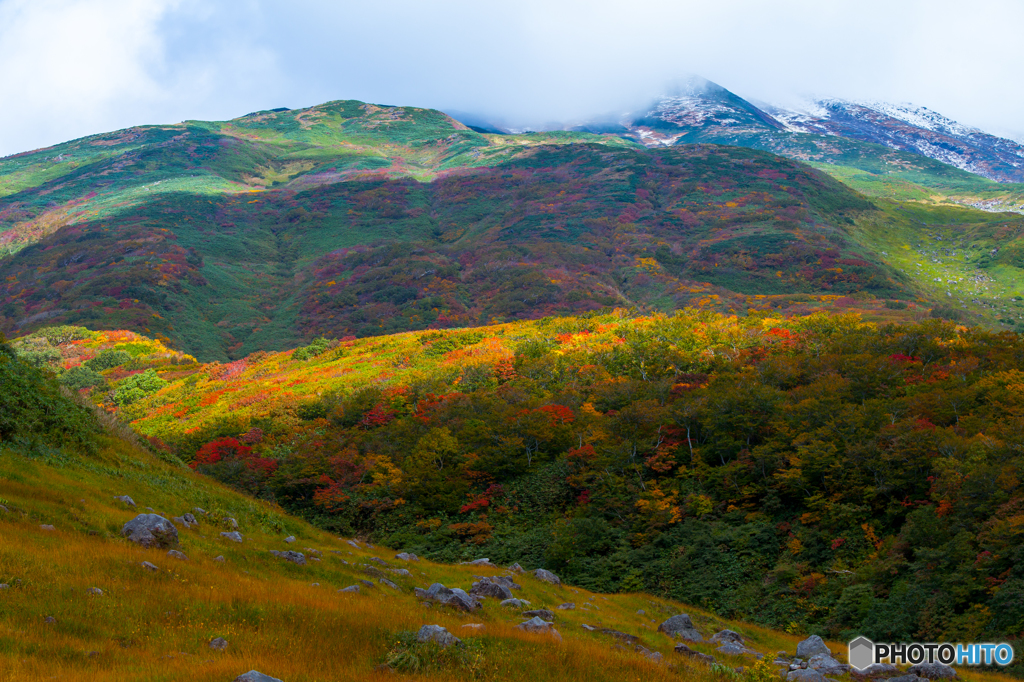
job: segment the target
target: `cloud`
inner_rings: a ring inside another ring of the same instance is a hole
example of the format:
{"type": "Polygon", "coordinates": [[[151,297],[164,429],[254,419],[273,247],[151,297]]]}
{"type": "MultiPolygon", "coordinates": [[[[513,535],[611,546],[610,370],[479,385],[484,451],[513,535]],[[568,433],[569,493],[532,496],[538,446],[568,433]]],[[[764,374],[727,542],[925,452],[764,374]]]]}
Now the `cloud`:
{"type": "Polygon", "coordinates": [[[0,154],[139,123],[171,122],[188,118],[222,119],[277,106],[299,107],[344,98],[473,112],[515,123],[537,125],[623,110],[646,102],[679,75],[700,74],[747,98],[783,102],[805,94],[916,103],[996,133],[1024,136],[1024,92],[1017,86],[1024,45],[1013,33],[1024,21],[1024,5],[1015,0],[975,0],[968,12],[954,0],[764,1],[760,0],[520,0],[498,4],[459,0],[378,0],[373,3],[329,0],[145,0],[0,0],[0,154]]]}

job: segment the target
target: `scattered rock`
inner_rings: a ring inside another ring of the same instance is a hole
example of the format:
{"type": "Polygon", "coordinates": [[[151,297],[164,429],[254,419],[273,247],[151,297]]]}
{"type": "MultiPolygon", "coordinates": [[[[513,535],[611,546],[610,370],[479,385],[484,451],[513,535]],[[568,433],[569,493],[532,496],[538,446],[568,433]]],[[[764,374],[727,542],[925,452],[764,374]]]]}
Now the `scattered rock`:
{"type": "Polygon", "coordinates": [[[670,618],[657,627],[659,632],[663,632],[672,637],[697,642],[702,642],[703,638],[694,626],[690,617],[686,614],[680,614],[670,618]]]}
{"type": "Polygon", "coordinates": [[[956,671],[951,667],[938,662],[929,663],[925,662],[911,666],[908,671],[909,673],[932,680],[941,679],[952,679],[957,677],[956,671]]]}
{"type": "Polygon", "coordinates": [[[352,585],[338,590],[338,592],[351,593],[359,593],[360,591],[358,585],[352,585]]]}
{"type": "Polygon", "coordinates": [[[275,550],[270,550],[270,553],[279,558],[289,561],[298,565],[306,565],[306,558],[304,554],[300,552],[290,551],[285,551],[283,552],[275,550]]]}
{"type": "Polygon", "coordinates": [[[399,590],[400,592],[400,587],[396,584],[386,578],[380,578],[379,581],[382,584],[395,590],[399,590]]]}
{"type": "Polygon", "coordinates": [[[173,558],[184,561],[188,561],[188,557],[183,553],[177,550],[171,550],[167,551],[167,556],[173,558]]]}
{"type": "MultiPolygon", "coordinates": [[[[521,590],[522,586],[518,584],[509,576],[494,576],[487,578],[487,579],[494,583],[502,585],[512,590],[521,590]]],[[[478,578],[483,579],[481,576],[475,576],[478,578]]]]}
{"type": "Polygon", "coordinates": [[[193,514],[203,515],[206,515],[207,513],[204,509],[197,507],[193,508],[193,514]]]}
{"type": "Polygon", "coordinates": [[[477,631],[485,629],[485,625],[481,623],[468,623],[461,625],[461,628],[466,629],[477,631]]]}
{"type": "Polygon", "coordinates": [[[638,637],[609,628],[601,628],[598,632],[613,637],[627,644],[631,645],[638,644],[640,640],[638,637]]]}
{"type": "Polygon", "coordinates": [[[527,607],[531,604],[529,601],[516,598],[510,598],[512,599],[507,599],[500,602],[500,605],[507,608],[515,608],[519,609],[527,607]]]}
{"type": "Polygon", "coordinates": [[[477,582],[473,583],[469,594],[476,597],[482,596],[487,597],[493,597],[502,600],[510,599],[513,596],[511,591],[508,587],[488,578],[483,578],[477,582]]]}
{"type": "Polygon", "coordinates": [[[403,552],[396,555],[395,559],[406,561],[419,561],[419,557],[412,553],[403,552]]]}
{"type": "Polygon", "coordinates": [[[278,678],[274,678],[255,670],[252,670],[235,678],[234,682],[284,682],[278,678]]]}
{"type": "Polygon", "coordinates": [[[558,610],[573,610],[576,608],[575,603],[562,603],[555,608],[558,610]]]}
{"type": "Polygon", "coordinates": [[[535,616],[529,620],[516,626],[519,629],[529,632],[535,632],[551,634],[561,639],[560,635],[554,628],[552,623],[535,616]]]}
{"type": "Polygon", "coordinates": [[[727,629],[715,633],[708,641],[712,643],[722,643],[731,642],[740,645],[744,644],[743,638],[736,632],[727,629]]]}
{"type": "Polygon", "coordinates": [[[807,662],[807,667],[811,669],[817,670],[824,675],[830,674],[837,675],[841,675],[845,674],[851,670],[850,666],[841,663],[828,654],[814,654],[807,662]]]}
{"type": "Polygon", "coordinates": [[[524,573],[525,569],[517,562],[512,564],[508,569],[514,573],[524,573]]]}
{"type": "Polygon", "coordinates": [[[231,517],[225,517],[223,520],[226,525],[233,530],[237,530],[239,527],[237,520],[231,517]]]}
{"type": "Polygon", "coordinates": [[[370,581],[362,579],[358,579],[358,582],[363,585],[370,588],[374,587],[374,584],[370,581]]]}
{"type": "Polygon", "coordinates": [[[131,541],[149,548],[172,548],[178,546],[178,531],[170,521],[156,514],[140,514],[126,524],[122,530],[122,535],[126,537],[131,541]]]}
{"type": "Polygon", "coordinates": [[[294,543],[297,539],[293,536],[289,536],[284,539],[284,542],[289,543],[294,543]]]}
{"type": "Polygon", "coordinates": [[[104,594],[103,590],[99,588],[95,587],[91,587],[86,589],[86,593],[98,596],[103,596],[104,594]]]}
{"type": "Polygon", "coordinates": [[[438,644],[442,647],[447,647],[451,645],[460,645],[461,641],[443,627],[438,625],[423,625],[417,634],[417,641],[421,643],[431,642],[432,641],[438,644]]]}
{"type": "Polygon", "coordinates": [[[471,565],[476,566],[483,565],[487,566],[491,565],[489,558],[483,558],[475,560],[468,562],[460,562],[466,565],[471,565]]]}
{"type": "Polygon", "coordinates": [[[895,676],[898,671],[895,665],[888,663],[875,663],[860,671],[854,670],[851,671],[853,676],[875,678],[882,677],[887,678],[895,676]]]}
{"type": "Polygon", "coordinates": [[[465,611],[474,611],[481,608],[481,603],[462,590],[457,588],[448,588],[442,584],[438,583],[434,583],[426,590],[418,589],[414,590],[417,597],[424,599],[441,603],[465,611]]]}
{"type": "Polygon", "coordinates": [[[646,614],[644,610],[641,609],[636,612],[636,615],[644,616],[646,614]]]}
{"type": "Polygon", "coordinates": [[[710,666],[717,663],[716,659],[712,656],[695,651],[683,643],[675,644],[674,651],[675,653],[686,656],[692,659],[706,664],[710,666]]]}
{"type": "Polygon", "coordinates": [[[217,637],[210,640],[208,645],[210,649],[219,651],[223,651],[228,647],[228,643],[223,637],[217,637]]]}
{"type": "Polygon", "coordinates": [[[819,672],[812,669],[797,669],[789,672],[786,677],[788,682],[824,682],[824,676],[819,672]]]}
{"type": "Polygon", "coordinates": [[[796,654],[798,658],[808,659],[817,654],[822,654],[831,655],[830,651],[824,643],[820,636],[813,635],[808,638],[800,642],[797,646],[796,654]]]}
{"type": "Polygon", "coordinates": [[[181,516],[187,524],[192,525],[198,525],[198,521],[195,516],[191,513],[186,513],[181,516]]]}
{"type": "Polygon", "coordinates": [[[653,662],[660,663],[663,658],[661,652],[652,651],[638,644],[634,650],[642,654],[647,658],[653,662]]]}
{"type": "Polygon", "coordinates": [[[39,526],[41,530],[48,531],[54,531],[55,529],[56,528],[52,525],[48,524],[42,524],[39,526]]]}
{"type": "Polygon", "coordinates": [[[240,533],[236,531],[230,532],[221,532],[220,536],[238,543],[243,543],[243,537],[240,533]]]}
{"type": "Polygon", "coordinates": [[[10,585],[5,583],[6,584],[0,584],[0,590],[6,590],[10,588],[10,585]]]}
{"type": "Polygon", "coordinates": [[[224,556],[220,555],[216,557],[212,560],[219,562],[225,562],[226,560],[224,556]]]}
{"type": "Polygon", "coordinates": [[[159,571],[159,568],[155,565],[147,561],[141,562],[141,566],[147,570],[154,571],[159,571]]]}
{"type": "Polygon", "coordinates": [[[43,622],[47,624],[55,624],[57,623],[56,619],[52,616],[48,616],[44,617],[43,622]]]}
{"type": "Polygon", "coordinates": [[[180,526],[184,526],[186,529],[191,527],[191,524],[186,521],[182,516],[176,516],[171,519],[172,522],[180,526]]]}
{"type": "Polygon", "coordinates": [[[527,611],[522,614],[525,618],[526,617],[532,618],[537,617],[550,621],[554,621],[554,614],[550,610],[544,609],[538,609],[536,610],[527,611]]]}
{"type": "Polygon", "coordinates": [[[594,627],[587,624],[581,624],[581,627],[586,630],[591,632],[596,631],[597,628],[594,627]]]}
{"type": "Polygon", "coordinates": [[[359,548],[360,547],[358,543],[353,540],[348,540],[346,543],[355,548],[359,548]]]}
{"type": "Polygon", "coordinates": [[[561,585],[561,579],[553,573],[544,569],[537,569],[532,573],[536,578],[554,585],[561,585]]]}
{"type": "Polygon", "coordinates": [[[412,574],[406,569],[388,569],[391,573],[399,576],[406,577],[412,577],[412,574]]]}
{"type": "Polygon", "coordinates": [[[904,675],[888,678],[885,682],[923,682],[928,678],[923,678],[916,676],[918,675],[908,673],[904,675]]]}
{"type": "Polygon", "coordinates": [[[723,654],[734,655],[757,654],[758,653],[732,641],[727,641],[717,648],[716,651],[723,654]]]}
{"type": "Polygon", "coordinates": [[[133,499],[129,496],[125,495],[119,496],[114,496],[114,499],[121,502],[127,506],[133,508],[137,506],[133,499]]]}

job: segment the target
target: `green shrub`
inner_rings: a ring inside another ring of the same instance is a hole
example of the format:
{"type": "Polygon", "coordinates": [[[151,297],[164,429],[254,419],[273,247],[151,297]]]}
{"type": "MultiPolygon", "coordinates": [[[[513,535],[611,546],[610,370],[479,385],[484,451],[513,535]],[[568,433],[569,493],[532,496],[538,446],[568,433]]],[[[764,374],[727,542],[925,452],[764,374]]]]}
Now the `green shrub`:
{"type": "Polygon", "coordinates": [[[123,350],[105,350],[95,357],[83,364],[89,368],[98,372],[125,364],[132,359],[131,354],[123,350]]]}
{"type": "Polygon", "coordinates": [[[120,406],[129,405],[159,390],[169,383],[159,377],[152,368],[143,372],[126,378],[119,385],[114,396],[114,402],[120,406]]]}
{"type": "Polygon", "coordinates": [[[90,388],[105,384],[105,380],[103,376],[94,370],[84,365],[70,369],[60,376],[59,383],[71,390],[77,391],[83,388],[90,388]]]}
{"type": "Polygon", "coordinates": [[[308,346],[296,349],[293,353],[292,359],[296,360],[305,361],[322,354],[337,344],[337,342],[322,337],[316,339],[308,346]]]}
{"type": "Polygon", "coordinates": [[[83,327],[72,326],[64,325],[66,326],[49,327],[38,330],[31,336],[44,338],[53,346],[59,346],[74,340],[78,340],[91,339],[96,337],[96,333],[89,330],[83,327]]]}

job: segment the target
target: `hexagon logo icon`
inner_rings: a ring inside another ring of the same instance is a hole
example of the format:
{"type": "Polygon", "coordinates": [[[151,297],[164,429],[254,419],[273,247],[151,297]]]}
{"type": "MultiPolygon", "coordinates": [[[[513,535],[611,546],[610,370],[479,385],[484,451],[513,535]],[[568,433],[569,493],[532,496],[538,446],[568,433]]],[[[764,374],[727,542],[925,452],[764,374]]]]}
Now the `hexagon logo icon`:
{"type": "Polygon", "coordinates": [[[866,638],[862,636],[855,639],[848,644],[848,661],[851,667],[857,670],[863,670],[871,666],[874,662],[874,643],[866,638]]]}

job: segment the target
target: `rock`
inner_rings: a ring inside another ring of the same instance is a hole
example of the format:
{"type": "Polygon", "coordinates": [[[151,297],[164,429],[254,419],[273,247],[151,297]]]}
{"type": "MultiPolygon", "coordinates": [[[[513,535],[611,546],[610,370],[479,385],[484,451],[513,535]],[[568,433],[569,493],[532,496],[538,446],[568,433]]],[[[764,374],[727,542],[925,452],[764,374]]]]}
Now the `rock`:
{"type": "Polygon", "coordinates": [[[235,678],[234,682],[284,682],[278,678],[274,678],[255,670],[252,670],[235,678]]]}
{"type": "Polygon", "coordinates": [[[370,556],[369,561],[376,563],[379,565],[386,567],[390,565],[385,561],[382,559],[378,557],[371,557],[370,556]]]}
{"type": "Polygon", "coordinates": [[[412,577],[412,574],[406,569],[388,569],[390,573],[403,577],[412,577]]]}
{"type": "Polygon", "coordinates": [[[550,621],[554,620],[554,614],[550,610],[544,609],[536,609],[538,610],[525,611],[522,615],[529,618],[538,617],[550,621]]]}
{"type": "Polygon", "coordinates": [[[789,672],[786,677],[788,682],[824,682],[824,678],[822,674],[816,670],[810,669],[797,669],[789,672]]]}
{"type": "Polygon", "coordinates": [[[875,678],[882,677],[887,678],[896,676],[898,670],[895,665],[888,663],[875,663],[860,671],[855,670],[851,671],[854,676],[875,678]]]}
{"type": "Polygon", "coordinates": [[[638,644],[640,640],[638,637],[609,628],[601,628],[598,632],[613,637],[627,644],[631,645],[638,644]]]}
{"type": "Polygon", "coordinates": [[[740,645],[744,644],[743,638],[736,632],[727,629],[715,633],[708,641],[712,643],[722,643],[731,642],[740,645]]]}
{"type": "Polygon", "coordinates": [[[475,560],[468,562],[462,562],[463,564],[476,566],[483,565],[487,566],[491,565],[489,558],[483,558],[475,560]]]}
{"type": "Polygon", "coordinates": [[[51,616],[48,616],[44,617],[43,622],[47,624],[56,624],[57,622],[55,618],[51,616]]]}
{"type": "Polygon", "coordinates": [[[462,590],[457,588],[448,588],[439,583],[434,583],[426,591],[419,589],[415,590],[415,594],[420,598],[438,602],[465,611],[474,611],[482,607],[481,603],[462,590]]]}
{"type": "Polygon", "coordinates": [[[403,552],[396,555],[395,559],[406,561],[419,561],[418,556],[412,553],[403,552]]]}
{"type": "Polygon", "coordinates": [[[555,608],[558,610],[573,610],[576,608],[575,603],[562,603],[555,608]]]}
{"type": "Polygon", "coordinates": [[[191,513],[186,513],[181,516],[187,524],[192,525],[198,525],[198,522],[195,516],[191,513]]]}
{"type": "Polygon", "coordinates": [[[214,561],[222,562],[225,562],[226,560],[224,556],[222,555],[220,555],[216,557],[215,556],[214,561]]]}
{"type": "Polygon", "coordinates": [[[98,596],[103,596],[104,594],[103,590],[95,587],[91,587],[86,589],[86,593],[98,596]]]}
{"type": "Polygon", "coordinates": [[[561,585],[561,580],[553,573],[544,569],[536,569],[533,573],[534,576],[540,580],[555,585],[561,585]]]}
{"type": "Polygon", "coordinates": [[[370,581],[362,579],[358,579],[358,582],[363,585],[370,588],[374,587],[374,584],[370,581]]]}
{"type": "Polygon", "coordinates": [[[828,654],[814,654],[807,662],[807,667],[818,671],[825,675],[831,674],[836,675],[841,675],[845,674],[851,670],[850,666],[841,663],[828,654]]]}
{"type": "Polygon", "coordinates": [[[460,645],[461,641],[443,627],[438,625],[423,625],[417,633],[417,641],[421,643],[434,642],[445,648],[451,645],[460,645]]]}
{"type": "Polygon", "coordinates": [[[952,679],[957,677],[956,671],[951,667],[938,662],[927,663],[923,662],[910,667],[908,672],[930,680],[943,679],[952,679]]]}
{"type": "Polygon", "coordinates": [[[741,655],[753,653],[756,653],[740,644],[733,642],[726,642],[716,649],[719,653],[731,655],[741,655]]]}
{"type": "Polygon", "coordinates": [[[225,517],[223,520],[226,525],[233,530],[237,530],[239,527],[237,520],[231,517],[225,517]]]}
{"type": "Polygon", "coordinates": [[[171,550],[167,551],[167,556],[173,558],[184,561],[188,561],[188,557],[183,553],[177,550],[171,550]]]}
{"type": "Polygon", "coordinates": [[[473,584],[469,593],[470,595],[475,596],[493,597],[502,600],[509,599],[513,597],[511,590],[505,586],[488,578],[484,578],[473,584]]]}
{"type": "Polygon", "coordinates": [[[662,654],[659,652],[652,651],[641,645],[637,644],[634,649],[636,651],[640,653],[650,660],[658,663],[662,662],[662,654]]]}
{"type": "Polygon", "coordinates": [[[521,624],[516,626],[519,629],[529,632],[534,632],[549,633],[554,632],[553,627],[553,623],[546,621],[539,617],[535,616],[521,624]]]}
{"type": "Polygon", "coordinates": [[[360,591],[358,585],[352,585],[338,590],[338,592],[351,593],[359,593],[360,591]]]}
{"type": "Polygon", "coordinates": [[[10,589],[10,585],[5,583],[4,584],[0,584],[0,590],[5,590],[10,589]]]}
{"type": "Polygon", "coordinates": [[[581,627],[586,630],[591,632],[596,631],[597,628],[594,627],[587,624],[581,624],[581,627]]]}
{"type": "Polygon", "coordinates": [[[297,539],[293,536],[289,536],[284,539],[284,542],[289,543],[294,543],[297,539]]]}
{"type": "Polygon", "coordinates": [[[208,644],[209,648],[215,650],[219,651],[223,651],[228,647],[228,643],[223,637],[217,637],[210,640],[208,644]]]}
{"type": "Polygon", "coordinates": [[[114,496],[114,499],[119,501],[129,507],[136,507],[136,504],[133,499],[129,496],[125,495],[119,496],[114,496]]]}
{"type": "Polygon", "coordinates": [[[696,642],[702,642],[703,638],[694,626],[690,617],[686,614],[680,614],[670,618],[657,627],[659,632],[663,632],[674,638],[678,638],[696,642]]]}
{"type": "Polygon", "coordinates": [[[525,569],[517,562],[512,564],[508,569],[514,573],[524,573],[525,569]]]}
{"type": "Polygon", "coordinates": [[[692,649],[685,644],[680,643],[675,645],[674,650],[675,653],[686,656],[692,659],[706,664],[710,666],[717,663],[716,659],[712,656],[698,652],[692,649]]]}
{"type": "Polygon", "coordinates": [[[194,514],[201,515],[206,515],[207,513],[204,509],[197,507],[196,507],[192,510],[194,514]]]}
{"type": "Polygon", "coordinates": [[[813,635],[808,638],[800,642],[797,646],[796,654],[798,658],[808,659],[816,654],[822,654],[831,655],[831,653],[819,635],[813,635]]]}
{"type": "Polygon", "coordinates": [[[348,540],[346,543],[355,548],[359,548],[360,547],[358,543],[353,540],[348,540]]]}
{"type": "Polygon", "coordinates": [[[461,625],[461,628],[466,629],[474,630],[475,631],[479,631],[485,629],[485,625],[481,623],[468,623],[461,625]]]}
{"type": "MultiPolygon", "coordinates": [[[[494,583],[502,585],[511,590],[521,590],[522,586],[518,584],[509,576],[494,576],[487,578],[487,579],[494,583]]],[[[479,576],[475,576],[482,579],[484,579],[479,576]]]]}
{"type": "Polygon", "coordinates": [[[192,526],[181,516],[177,516],[170,519],[173,523],[186,528],[190,528],[192,526]]]}
{"type": "Polygon", "coordinates": [[[310,586],[315,587],[319,587],[321,583],[315,582],[310,584],[312,585],[310,586]]]}
{"type": "Polygon", "coordinates": [[[221,532],[220,536],[238,543],[242,543],[243,539],[242,535],[236,531],[230,532],[221,532]]]}
{"type": "Polygon", "coordinates": [[[54,531],[55,529],[56,528],[52,525],[48,524],[42,524],[39,526],[41,530],[48,531],[54,531]]]}
{"type": "Polygon", "coordinates": [[[289,551],[280,552],[272,550],[272,553],[279,558],[302,566],[306,565],[306,556],[301,552],[289,551]]]}
{"type": "Polygon", "coordinates": [[[178,546],[178,531],[170,521],[156,514],[140,514],[123,526],[122,533],[129,540],[148,548],[172,548],[178,546]]]}
{"type": "Polygon", "coordinates": [[[512,598],[510,599],[506,599],[500,602],[500,605],[507,608],[515,608],[519,609],[524,608],[530,605],[529,601],[516,598],[512,598]]]}
{"type": "Polygon", "coordinates": [[[885,682],[924,682],[928,678],[921,678],[914,674],[908,674],[903,675],[889,678],[885,682]]]}
{"type": "Polygon", "coordinates": [[[646,615],[645,611],[642,609],[641,609],[636,612],[636,615],[642,616],[646,615]]]}
{"type": "Polygon", "coordinates": [[[380,578],[379,581],[382,584],[395,590],[400,590],[399,586],[393,582],[385,578],[380,578]]]}
{"type": "Polygon", "coordinates": [[[141,562],[141,566],[147,570],[152,571],[159,571],[159,568],[155,565],[147,561],[141,562]]]}

